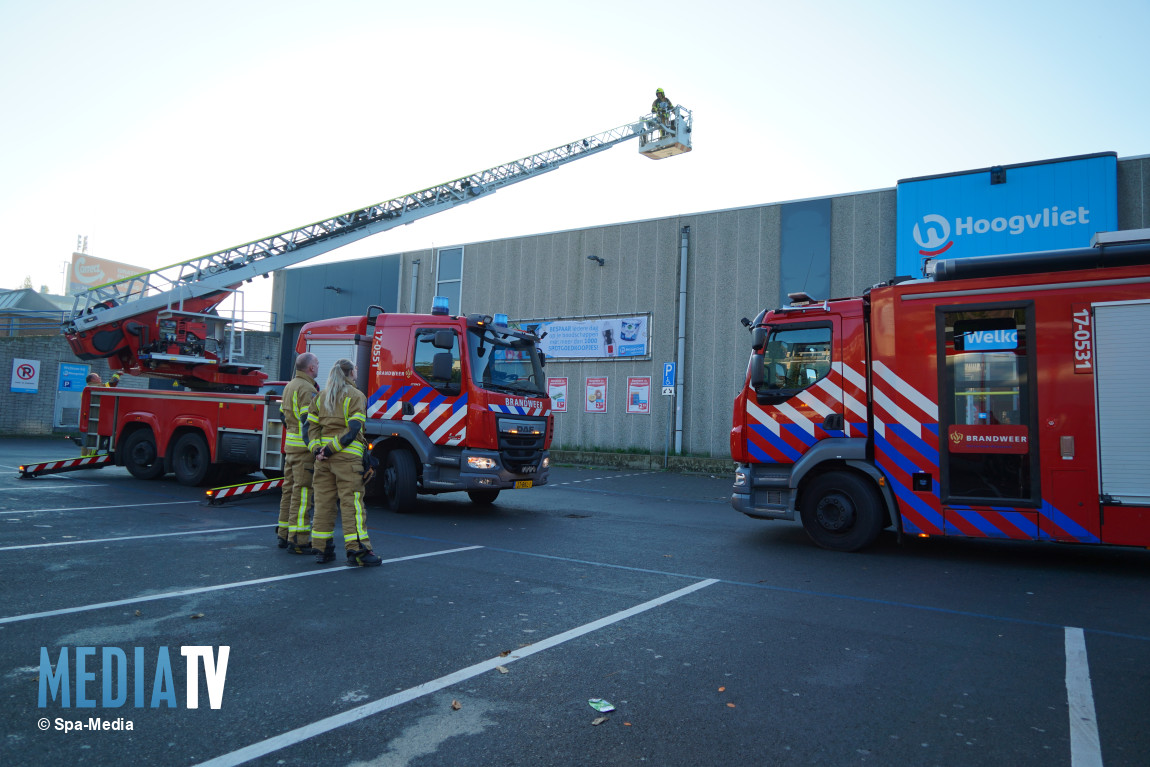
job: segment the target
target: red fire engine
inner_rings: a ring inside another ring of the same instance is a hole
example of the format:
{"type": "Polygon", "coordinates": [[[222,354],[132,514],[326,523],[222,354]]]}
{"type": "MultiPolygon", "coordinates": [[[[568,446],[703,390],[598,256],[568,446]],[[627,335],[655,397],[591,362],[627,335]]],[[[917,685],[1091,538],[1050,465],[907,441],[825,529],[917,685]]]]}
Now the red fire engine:
{"type": "MultiPolygon", "coordinates": [[[[80,360],[106,358],[111,369],[171,381],[192,391],[87,388],[83,395],[80,424],[86,456],[99,451],[100,461],[55,461],[21,466],[23,477],[118,463],[139,478],[154,478],[173,470],[181,483],[198,484],[229,466],[276,475],[281,471],[279,399],[268,392],[267,374],[244,359],[241,327],[217,311],[246,282],[374,234],[432,215],[636,138],[640,153],[655,160],[691,151],[692,114],[678,105],[665,123],[657,114],[468,176],[227,250],[80,292],[63,333],[80,360]]],[[[360,362],[361,387],[373,397],[373,422],[395,419],[390,432],[368,432],[398,440],[402,434],[410,453],[394,450],[395,441],[382,440],[392,504],[406,508],[415,492],[468,491],[477,502],[492,502],[500,488],[538,483],[545,466],[542,442],[550,437],[549,404],[543,391],[534,337],[480,317],[450,319],[428,315],[385,316],[374,314],[364,318],[342,318],[309,326],[312,340],[333,342],[360,362]],[[435,377],[444,354],[453,368],[448,383],[435,377]],[[382,395],[387,406],[400,408],[398,416],[378,412],[382,395]],[[376,338],[370,364],[361,353],[376,338]],[[403,383],[405,393],[393,397],[389,388],[403,383]],[[474,409],[490,408],[490,415],[481,418],[474,409]],[[422,438],[413,429],[430,428],[422,438]]]]}
{"type": "Polygon", "coordinates": [[[319,357],[321,374],[342,357],[356,362],[360,389],[368,394],[366,433],[372,441],[372,453],[382,465],[376,484],[392,510],[406,512],[418,495],[465,490],[475,503],[492,504],[502,489],[525,488],[546,484],[549,464],[548,448],[553,431],[553,419],[536,336],[508,327],[506,315],[450,317],[446,299],[437,298],[431,315],[387,314],[372,306],[364,317],[348,317],[310,323],[301,328],[296,352],[310,351],[319,357]]]}
{"type": "Polygon", "coordinates": [[[734,405],[731,451],[737,466],[731,504],[740,512],[761,519],[799,519],[813,542],[828,549],[852,551],[869,545],[889,525],[901,536],[949,536],[1150,546],[1150,356],[1143,352],[1150,333],[1150,230],[1099,234],[1092,248],[938,261],[928,278],[880,284],[858,298],[818,301],[793,293],[791,306],[761,313],[752,325],[752,352],[747,377],[734,405]]]}

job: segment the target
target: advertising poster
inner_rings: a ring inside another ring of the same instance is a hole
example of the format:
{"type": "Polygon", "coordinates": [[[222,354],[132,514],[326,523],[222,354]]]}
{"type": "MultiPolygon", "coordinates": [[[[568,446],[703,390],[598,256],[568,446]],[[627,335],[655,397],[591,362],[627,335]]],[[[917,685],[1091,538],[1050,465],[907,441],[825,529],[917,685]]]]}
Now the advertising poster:
{"type": "Polygon", "coordinates": [[[69,292],[73,294],[91,288],[146,272],[144,268],[98,258],[82,253],[73,253],[69,276],[69,292]]]}
{"type": "Polygon", "coordinates": [[[630,414],[650,414],[651,377],[628,377],[627,403],[626,412],[630,414]]]}
{"type": "Polygon", "coordinates": [[[547,389],[552,405],[552,412],[567,412],[568,386],[568,380],[565,376],[561,378],[548,378],[547,383],[547,389]]]}
{"type": "Polygon", "coordinates": [[[586,396],[584,404],[585,412],[590,413],[607,413],[607,401],[608,377],[586,377],[586,396]]]}
{"type": "Polygon", "coordinates": [[[641,357],[649,355],[649,314],[635,316],[581,320],[561,320],[519,323],[521,328],[540,335],[546,334],[538,346],[549,359],[628,358],[641,357]]]}
{"type": "Polygon", "coordinates": [[[15,358],[13,362],[11,385],[11,391],[17,393],[36,393],[38,389],[38,383],[41,361],[15,358]]]}

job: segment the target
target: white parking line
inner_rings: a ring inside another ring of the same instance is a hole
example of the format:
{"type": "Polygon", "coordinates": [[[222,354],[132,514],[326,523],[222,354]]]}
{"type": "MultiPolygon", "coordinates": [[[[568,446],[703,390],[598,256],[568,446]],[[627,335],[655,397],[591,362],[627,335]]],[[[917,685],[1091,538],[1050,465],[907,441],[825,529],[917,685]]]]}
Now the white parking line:
{"type": "Polygon", "coordinates": [[[168,502],[143,504],[119,505],[110,505],[75,507],[34,509],[19,511],[0,511],[0,514],[23,514],[62,511],[137,508],[156,506],[160,506],[190,504],[202,504],[200,500],[192,501],[168,502]]]}
{"type": "Polygon", "coordinates": [[[529,645],[505,657],[495,657],[409,689],[363,705],[201,763],[195,767],[228,767],[241,764],[400,705],[490,671],[501,665],[506,665],[559,645],[612,624],[616,623],[719,582],[717,579],[708,579],[649,601],[529,645]]]}
{"type": "Polygon", "coordinates": [[[4,492],[30,490],[39,490],[43,491],[47,489],[54,490],[64,490],[76,488],[88,488],[106,486],[102,483],[78,483],[69,485],[56,485],[50,488],[32,486],[16,487],[6,487],[0,486],[0,492],[4,492]]]}
{"type": "Polygon", "coordinates": [[[276,527],[274,523],[260,525],[202,530],[193,530],[170,533],[114,537],[109,538],[76,540],[0,547],[0,551],[31,549],[35,548],[46,547],[111,542],[191,535],[238,531],[276,527]]]}
{"type": "MultiPolygon", "coordinates": [[[[249,580],[133,598],[28,614],[0,618],[0,625],[42,618],[96,610],[106,608],[199,594],[328,573],[349,571],[357,568],[339,566],[299,573],[249,580]]],[[[382,560],[384,564],[388,564],[454,553],[484,548],[480,546],[466,547],[382,560]]]]}
{"type": "Polygon", "coordinates": [[[1066,683],[1069,706],[1069,717],[1072,767],[1102,767],[1100,744],[1083,628],[1065,627],[1066,683]]]}

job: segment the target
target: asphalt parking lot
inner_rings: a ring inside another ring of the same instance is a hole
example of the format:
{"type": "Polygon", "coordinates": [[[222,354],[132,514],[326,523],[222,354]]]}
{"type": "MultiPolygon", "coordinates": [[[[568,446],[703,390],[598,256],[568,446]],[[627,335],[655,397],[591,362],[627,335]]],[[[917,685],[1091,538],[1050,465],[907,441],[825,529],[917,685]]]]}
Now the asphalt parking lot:
{"type": "Polygon", "coordinates": [[[382,568],[354,569],[287,554],[273,545],[278,495],[247,498],[217,507],[204,505],[202,491],[166,479],[143,483],[117,468],[19,480],[14,466],[26,460],[75,456],[70,442],[0,439],[0,550],[5,576],[0,621],[0,710],[8,724],[0,764],[203,764],[492,765],[741,764],[1144,765],[1150,749],[1150,619],[1150,551],[937,540],[897,543],[891,535],[861,555],[836,554],[813,548],[797,524],[757,522],[733,512],[727,502],[731,478],[557,467],[550,486],[504,494],[486,511],[450,495],[428,500],[411,516],[370,509],[369,528],[382,568]],[[196,661],[196,708],[188,697],[189,662],[181,647],[196,661]],[[201,658],[207,647],[214,670],[214,692],[201,658]],[[597,712],[591,699],[606,699],[615,711],[597,712]],[[57,679],[45,679],[43,656],[57,679]]]}

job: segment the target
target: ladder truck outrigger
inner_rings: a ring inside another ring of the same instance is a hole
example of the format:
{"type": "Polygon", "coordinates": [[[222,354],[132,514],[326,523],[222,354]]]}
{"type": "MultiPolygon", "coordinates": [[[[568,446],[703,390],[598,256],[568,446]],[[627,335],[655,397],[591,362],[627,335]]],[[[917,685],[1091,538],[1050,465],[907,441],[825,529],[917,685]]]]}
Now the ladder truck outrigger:
{"type": "MultiPolygon", "coordinates": [[[[219,311],[230,297],[234,306],[244,283],[367,237],[455,207],[636,138],[642,155],[658,160],[691,151],[692,112],[677,105],[666,119],[651,113],[627,124],[467,176],[242,245],[79,292],[62,332],[80,360],[105,359],[114,371],[171,381],[189,391],[88,387],[83,394],[80,419],[84,458],[25,464],[19,468],[22,477],[122,464],[137,478],[153,479],[172,471],[183,484],[200,485],[230,468],[247,472],[259,469],[272,478],[282,473],[282,427],[278,398],[260,367],[243,359],[242,324],[219,311]]],[[[371,307],[364,318],[339,318],[305,328],[299,351],[315,341],[336,341],[340,352],[359,362],[359,385],[375,408],[367,430],[386,464],[384,483],[390,504],[406,508],[416,492],[468,491],[477,502],[490,502],[499,489],[546,483],[546,452],[553,430],[536,337],[494,322],[490,316],[384,315],[381,308],[371,307]],[[388,396],[379,404],[381,386],[398,378],[451,392],[455,411],[447,437],[441,433],[439,397],[388,396]],[[418,355],[380,347],[381,339],[398,343],[399,326],[423,333],[418,355]],[[472,449],[487,452],[471,463],[471,476],[460,479],[460,455],[472,449]],[[454,352],[457,369],[445,372],[440,366],[454,352]],[[403,449],[403,456],[386,461],[388,454],[403,449]],[[407,365],[402,369],[381,369],[381,365],[407,365]],[[424,364],[423,349],[435,349],[424,364]],[[454,351],[445,346],[453,332],[454,351]],[[376,336],[377,326],[390,329],[376,336]]]]}
{"type": "Polygon", "coordinates": [[[1089,248],[944,260],[929,263],[925,279],[896,279],[873,287],[860,297],[816,301],[804,293],[791,294],[791,305],[760,313],[750,326],[752,350],[744,384],[735,399],[730,442],[736,470],[731,502],[736,510],[759,519],[799,519],[812,541],[831,550],[853,551],[869,546],[886,526],[902,537],[940,536],[1150,546],[1150,413],[1147,403],[1150,357],[1143,352],[1150,323],[1150,229],[1099,233],[1089,248]]]}

